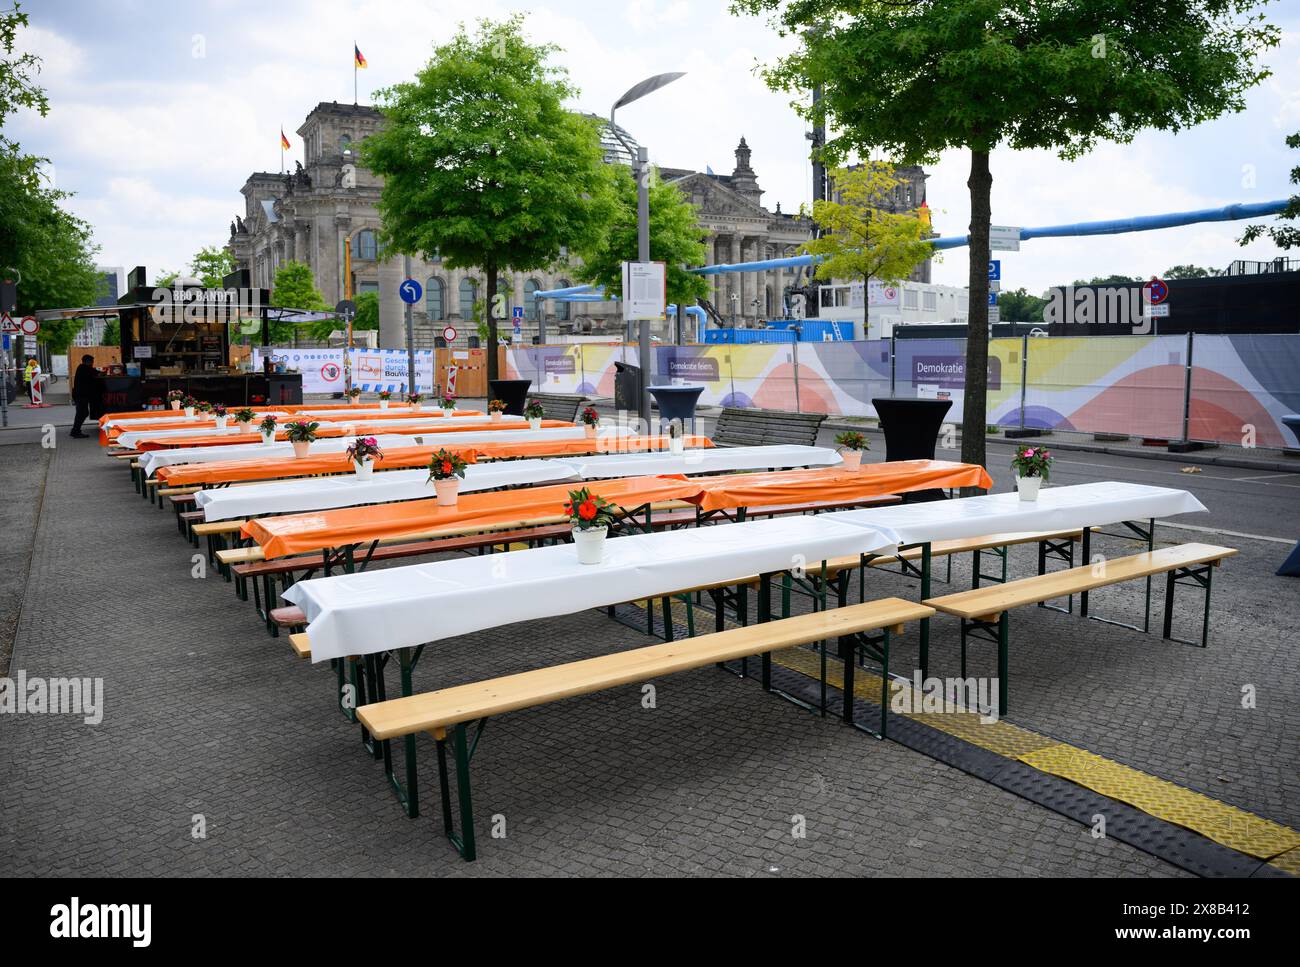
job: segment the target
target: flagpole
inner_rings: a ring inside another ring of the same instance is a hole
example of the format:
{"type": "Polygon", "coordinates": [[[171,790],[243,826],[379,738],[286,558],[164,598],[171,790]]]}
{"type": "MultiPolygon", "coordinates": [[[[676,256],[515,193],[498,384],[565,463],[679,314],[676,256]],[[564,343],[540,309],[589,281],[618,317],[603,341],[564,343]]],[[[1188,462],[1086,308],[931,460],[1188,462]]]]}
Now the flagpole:
{"type": "Polygon", "coordinates": [[[356,54],[357,46],[354,39],[354,106],[358,105],[358,67],[356,54]]]}

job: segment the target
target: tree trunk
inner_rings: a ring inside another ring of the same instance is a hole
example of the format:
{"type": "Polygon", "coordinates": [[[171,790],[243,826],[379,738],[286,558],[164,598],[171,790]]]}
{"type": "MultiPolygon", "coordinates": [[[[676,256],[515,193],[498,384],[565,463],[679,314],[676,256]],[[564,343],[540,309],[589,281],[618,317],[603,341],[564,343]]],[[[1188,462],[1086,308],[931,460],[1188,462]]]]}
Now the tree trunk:
{"type": "Polygon", "coordinates": [[[869,331],[869,297],[870,275],[864,276],[864,309],[862,339],[866,340],[870,338],[869,331]]]}
{"type": "MultiPolygon", "coordinates": [[[[488,344],[486,348],[487,364],[487,377],[489,381],[499,379],[498,364],[498,339],[495,296],[497,286],[498,270],[495,262],[489,261],[485,266],[487,292],[485,310],[487,318],[488,338],[488,344]]],[[[489,398],[491,393],[489,388],[489,398]]]]}
{"type": "Polygon", "coordinates": [[[991,215],[991,176],[988,151],[972,150],[968,184],[971,206],[971,218],[969,230],[968,324],[966,354],[961,456],[963,462],[984,465],[986,457],[986,437],[988,356],[988,263],[990,259],[989,238],[991,215]]]}

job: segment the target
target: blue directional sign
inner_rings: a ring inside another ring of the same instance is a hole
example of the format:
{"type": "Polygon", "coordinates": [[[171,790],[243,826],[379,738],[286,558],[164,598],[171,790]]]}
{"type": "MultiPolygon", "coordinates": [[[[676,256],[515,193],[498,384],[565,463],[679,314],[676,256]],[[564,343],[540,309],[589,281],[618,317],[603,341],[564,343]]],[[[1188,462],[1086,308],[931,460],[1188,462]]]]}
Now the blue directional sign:
{"type": "Polygon", "coordinates": [[[988,294],[988,305],[993,306],[997,305],[998,299],[998,293],[991,290],[988,294]]]}
{"type": "Polygon", "coordinates": [[[1001,281],[1001,260],[990,260],[989,265],[989,273],[988,277],[990,281],[1001,281]]]}
{"type": "Polygon", "coordinates": [[[523,306],[512,307],[512,317],[515,319],[523,319],[525,314],[523,306]]]}
{"type": "Polygon", "coordinates": [[[421,300],[423,292],[422,287],[419,282],[413,279],[407,279],[400,284],[399,293],[402,301],[408,304],[416,304],[421,300]]]}

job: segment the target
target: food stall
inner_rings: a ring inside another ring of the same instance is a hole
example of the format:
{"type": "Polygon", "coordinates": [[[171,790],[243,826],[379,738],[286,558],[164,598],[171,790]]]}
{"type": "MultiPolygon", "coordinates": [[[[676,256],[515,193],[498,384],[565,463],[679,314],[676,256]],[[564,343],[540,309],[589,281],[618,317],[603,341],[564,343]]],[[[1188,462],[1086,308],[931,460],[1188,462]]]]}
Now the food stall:
{"type": "Polygon", "coordinates": [[[88,318],[114,312],[120,324],[121,365],[111,367],[104,380],[104,406],[111,411],[141,409],[165,400],[169,392],[177,390],[204,401],[234,406],[265,404],[292,405],[302,403],[302,375],[293,372],[253,371],[249,363],[234,365],[231,355],[232,337],[270,345],[270,320],[291,311],[269,307],[269,292],[247,286],[247,272],[236,272],[226,278],[222,289],[209,289],[196,282],[179,281],[169,288],[144,285],[145,268],[139,267],[130,272],[127,290],[114,309],[94,308],[50,311],[41,315],[60,318],[88,318]]]}

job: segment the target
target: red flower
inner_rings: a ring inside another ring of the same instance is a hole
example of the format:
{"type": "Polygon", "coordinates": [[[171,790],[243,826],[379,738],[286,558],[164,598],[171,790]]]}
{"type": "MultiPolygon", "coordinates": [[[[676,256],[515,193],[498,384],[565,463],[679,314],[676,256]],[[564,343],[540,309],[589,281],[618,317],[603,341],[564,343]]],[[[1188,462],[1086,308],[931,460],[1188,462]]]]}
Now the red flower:
{"type": "Polygon", "coordinates": [[[598,512],[597,506],[593,499],[588,499],[581,504],[578,509],[578,515],[584,520],[591,520],[595,518],[598,512]]]}
{"type": "Polygon", "coordinates": [[[442,472],[448,475],[452,474],[453,470],[452,462],[448,461],[443,461],[442,466],[442,472]]]}

